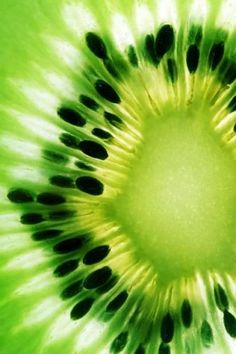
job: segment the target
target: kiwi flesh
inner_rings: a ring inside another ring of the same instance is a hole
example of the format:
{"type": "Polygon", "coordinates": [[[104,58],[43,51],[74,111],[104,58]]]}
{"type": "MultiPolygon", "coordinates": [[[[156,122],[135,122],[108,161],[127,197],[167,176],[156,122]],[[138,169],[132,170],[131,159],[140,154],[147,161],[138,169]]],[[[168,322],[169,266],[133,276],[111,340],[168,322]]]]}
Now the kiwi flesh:
{"type": "Polygon", "coordinates": [[[0,244],[1,313],[0,350],[3,354],[56,353],[96,354],[115,353],[140,354],[205,354],[209,353],[230,354],[235,352],[236,325],[235,284],[235,201],[236,65],[234,44],[236,39],[233,4],[222,1],[151,1],[59,0],[50,4],[40,0],[33,4],[22,0],[11,8],[1,5],[7,26],[1,23],[0,31],[3,39],[16,36],[12,44],[4,40],[5,54],[0,72],[2,80],[0,111],[1,179],[0,185],[2,222],[0,244]]]}

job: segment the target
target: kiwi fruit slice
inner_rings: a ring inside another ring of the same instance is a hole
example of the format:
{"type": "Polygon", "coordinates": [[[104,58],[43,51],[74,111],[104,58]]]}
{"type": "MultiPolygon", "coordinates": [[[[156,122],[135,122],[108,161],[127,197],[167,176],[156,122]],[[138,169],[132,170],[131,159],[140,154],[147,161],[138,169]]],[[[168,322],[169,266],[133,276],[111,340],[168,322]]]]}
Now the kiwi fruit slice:
{"type": "Polygon", "coordinates": [[[1,170],[0,186],[1,200],[0,276],[1,282],[0,312],[1,316],[0,352],[6,354],[52,354],[56,353],[97,354],[116,353],[139,354],[174,354],[235,353],[236,323],[235,283],[236,267],[235,219],[236,191],[235,185],[236,93],[235,20],[232,15],[236,10],[234,2],[205,0],[185,1],[143,0],[139,1],[65,0],[32,2],[21,0],[16,4],[0,3],[1,18],[0,33],[2,46],[0,122],[1,170]]]}

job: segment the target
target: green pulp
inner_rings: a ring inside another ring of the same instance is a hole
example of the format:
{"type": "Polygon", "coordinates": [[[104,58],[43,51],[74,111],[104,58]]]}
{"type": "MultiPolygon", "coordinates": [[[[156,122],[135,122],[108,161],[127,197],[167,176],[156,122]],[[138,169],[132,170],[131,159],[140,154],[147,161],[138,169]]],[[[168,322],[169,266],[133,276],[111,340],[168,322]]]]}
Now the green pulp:
{"type": "Polygon", "coordinates": [[[235,235],[236,226],[235,211],[236,200],[235,181],[236,168],[234,160],[230,151],[225,149],[209,124],[210,118],[210,112],[207,107],[201,107],[200,102],[196,102],[193,106],[180,111],[166,109],[160,118],[152,117],[144,121],[142,141],[133,160],[126,182],[123,186],[122,192],[109,208],[109,213],[113,215],[122,228],[132,239],[139,257],[149,259],[157,271],[158,277],[161,282],[169,282],[174,279],[193,275],[194,271],[214,270],[225,271],[235,270],[235,254],[236,250],[235,235]]]}

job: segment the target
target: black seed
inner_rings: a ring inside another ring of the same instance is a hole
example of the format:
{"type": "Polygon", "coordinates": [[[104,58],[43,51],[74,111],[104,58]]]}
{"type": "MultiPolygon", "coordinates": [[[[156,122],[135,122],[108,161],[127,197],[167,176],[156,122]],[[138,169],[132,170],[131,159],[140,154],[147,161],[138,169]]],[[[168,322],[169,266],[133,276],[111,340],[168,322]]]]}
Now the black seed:
{"type": "Polygon", "coordinates": [[[133,45],[129,45],[128,50],[128,57],[130,64],[134,67],[138,67],[138,59],[135,49],[133,45]]]}
{"type": "Polygon", "coordinates": [[[51,162],[53,162],[59,164],[63,164],[68,162],[70,160],[65,155],[49,150],[44,150],[42,151],[43,155],[43,158],[51,162]]]}
{"type": "Polygon", "coordinates": [[[156,64],[158,60],[157,59],[155,51],[155,42],[153,34],[147,34],[145,38],[145,48],[149,57],[154,64],[156,64]]]}
{"type": "Polygon", "coordinates": [[[80,161],[76,161],[75,164],[78,168],[88,171],[94,171],[96,170],[93,166],[86,164],[85,163],[80,161]]]}
{"type": "Polygon", "coordinates": [[[89,265],[97,263],[101,261],[108,255],[110,251],[110,247],[107,245],[101,245],[103,246],[99,246],[92,249],[86,253],[83,259],[83,263],[87,265],[89,265]]]}
{"type": "Polygon", "coordinates": [[[185,299],[182,304],[181,311],[181,313],[182,321],[185,327],[188,328],[191,326],[192,320],[192,309],[190,304],[188,300],[185,299]]]}
{"type": "Polygon", "coordinates": [[[44,221],[44,219],[42,215],[37,213],[26,213],[21,216],[20,221],[22,224],[26,224],[31,225],[40,223],[44,221]]]}
{"type": "Polygon", "coordinates": [[[70,315],[72,320],[77,320],[85,316],[90,310],[95,300],[95,299],[88,297],[90,298],[86,298],[76,304],[71,311],[70,315]]]}
{"type": "Polygon", "coordinates": [[[174,83],[177,79],[177,67],[176,63],[174,59],[168,59],[167,64],[168,70],[172,83],[174,83]]]}
{"type": "Polygon", "coordinates": [[[108,154],[105,148],[100,144],[96,142],[88,140],[82,140],[79,145],[79,149],[85,154],[89,156],[97,159],[104,160],[108,157],[108,154]]]}
{"type": "Polygon", "coordinates": [[[83,288],[83,281],[81,280],[77,280],[79,281],[74,282],[68,286],[63,290],[61,294],[61,298],[64,300],[71,298],[78,294],[83,288]]]}
{"type": "Polygon", "coordinates": [[[105,119],[112,125],[118,128],[123,124],[122,119],[115,115],[116,114],[110,113],[105,111],[104,114],[105,119]]]}
{"type": "Polygon", "coordinates": [[[74,149],[78,149],[79,147],[79,143],[80,141],[76,137],[72,135],[67,133],[63,133],[59,138],[62,143],[66,146],[74,149]]]}
{"type": "Polygon", "coordinates": [[[168,313],[163,317],[161,325],[161,337],[163,342],[165,343],[169,343],[172,339],[174,335],[174,321],[170,314],[168,313]]]}
{"type": "Polygon", "coordinates": [[[218,43],[214,43],[212,47],[211,48],[209,55],[208,61],[210,68],[214,71],[219,64],[223,58],[224,54],[224,42],[220,42],[218,43]]]}
{"type": "Polygon", "coordinates": [[[223,80],[222,79],[223,84],[227,85],[232,84],[232,83],[236,78],[236,65],[233,64],[229,66],[225,73],[223,80]]]}
{"type": "Polygon", "coordinates": [[[106,312],[114,312],[120,309],[127,299],[128,298],[128,294],[127,291],[123,291],[115,297],[107,306],[106,308],[106,312]]]}
{"type": "Polygon", "coordinates": [[[100,181],[93,177],[86,176],[82,176],[82,177],[77,178],[76,183],[77,188],[83,192],[85,192],[85,193],[97,196],[102,194],[104,190],[104,186],[103,185],[100,181]]]}
{"type": "Polygon", "coordinates": [[[26,203],[33,202],[33,197],[31,193],[27,190],[21,188],[17,188],[10,191],[7,196],[10,201],[14,203],[26,203]]]}
{"type": "Polygon", "coordinates": [[[232,83],[236,78],[236,63],[234,62],[230,62],[229,60],[225,60],[222,66],[223,74],[222,80],[221,80],[223,85],[228,85],[232,83]],[[226,69],[226,70],[223,69],[227,68],[226,69]]]}
{"type": "Polygon", "coordinates": [[[233,128],[233,129],[236,134],[236,123],[233,128]]]}
{"type": "Polygon", "coordinates": [[[88,96],[84,95],[80,95],[79,99],[82,104],[88,108],[92,110],[97,111],[99,107],[99,104],[94,100],[88,96]]]}
{"type": "Polygon", "coordinates": [[[222,311],[224,311],[228,309],[229,308],[229,304],[227,296],[225,292],[225,291],[220,284],[216,284],[214,288],[214,294],[217,307],[222,311]]]}
{"type": "Polygon", "coordinates": [[[213,333],[210,325],[209,324],[206,320],[204,320],[201,327],[201,337],[203,344],[206,348],[209,348],[212,344],[214,340],[213,339],[213,333]]]}
{"type": "Polygon", "coordinates": [[[103,294],[109,292],[117,283],[119,279],[118,276],[112,276],[108,282],[102,286],[96,289],[96,290],[99,294],[103,294]]]}
{"type": "Polygon", "coordinates": [[[79,127],[83,127],[86,123],[86,120],[76,111],[72,109],[64,107],[63,107],[59,109],[57,113],[58,113],[59,117],[69,124],[74,125],[79,127]]]}
{"type": "Polygon", "coordinates": [[[111,353],[118,353],[122,351],[125,347],[127,343],[128,339],[128,332],[122,332],[116,337],[112,343],[111,347],[110,349],[111,353]]]}
{"type": "Polygon", "coordinates": [[[56,244],[53,249],[54,251],[55,252],[59,254],[64,254],[68,253],[73,252],[79,249],[84,245],[85,241],[84,237],[74,237],[76,238],[72,238],[66,239],[56,244]]]}
{"type": "Polygon", "coordinates": [[[142,344],[140,344],[138,348],[136,350],[134,354],[145,354],[145,350],[142,344]]]}
{"type": "Polygon", "coordinates": [[[112,61],[108,58],[104,59],[103,62],[104,66],[109,73],[115,78],[119,78],[119,74],[114,65],[112,61]]]}
{"type": "Polygon", "coordinates": [[[231,100],[227,107],[230,112],[232,112],[236,111],[236,96],[234,96],[231,100]]]}
{"type": "Polygon", "coordinates": [[[67,275],[74,271],[78,266],[78,260],[74,259],[70,260],[69,260],[62,263],[53,271],[55,272],[53,272],[56,277],[62,277],[67,275]]]}
{"type": "Polygon", "coordinates": [[[193,45],[190,45],[187,51],[186,61],[189,72],[192,74],[196,72],[198,66],[200,54],[198,47],[196,44],[191,44],[193,45]]]}
{"type": "Polygon", "coordinates": [[[110,278],[112,274],[112,272],[110,268],[106,266],[104,267],[94,271],[88,275],[84,281],[84,287],[88,289],[94,289],[99,287],[105,284],[110,278]]]}
{"type": "Polygon", "coordinates": [[[59,236],[60,236],[63,231],[64,230],[52,229],[46,229],[44,230],[38,231],[33,233],[32,235],[32,239],[35,241],[42,241],[55,238],[59,236]]]}
{"type": "Polygon", "coordinates": [[[109,132],[99,128],[95,128],[92,130],[92,134],[102,139],[108,139],[112,137],[112,136],[109,132]]]}
{"type": "Polygon", "coordinates": [[[159,349],[158,354],[169,354],[171,353],[170,346],[168,344],[162,343],[161,343],[159,347],[159,349]]]}
{"type": "Polygon", "coordinates": [[[101,38],[96,34],[92,32],[88,32],[86,35],[86,42],[88,47],[94,55],[98,57],[99,58],[103,59],[107,58],[107,52],[105,44],[101,38]]]}
{"type": "Polygon", "coordinates": [[[71,210],[61,210],[59,211],[53,211],[49,213],[49,219],[54,221],[58,221],[70,218],[75,215],[75,211],[71,210]]]}
{"type": "Polygon", "coordinates": [[[227,332],[231,337],[236,338],[236,319],[231,313],[226,310],[225,312],[224,310],[224,325],[227,332]]]}
{"type": "Polygon", "coordinates": [[[65,202],[65,198],[62,196],[57,194],[46,192],[42,193],[37,196],[37,202],[41,204],[48,205],[56,205],[61,204],[65,202]]]}
{"type": "Polygon", "coordinates": [[[52,176],[49,180],[51,184],[59,187],[66,188],[73,188],[74,186],[74,181],[69,177],[61,175],[55,175],[57,176],[52,176]]]}
{"type": "Polygon", "coordinates": [[[160,59],[170,50],[173,45],[174,41],[174,31],[172,26],[168,24],[166,24],[161,27],[157,35],[155,43],[155,49],[157,57],[160,59]]]}
{"type": "Polygon", "coordinates": [[[105,99],[113,103],[117,103],[117,104],[121,102],[120,98],[116,91],[113,89],[111,85],[104,81],[99,79],[95,83],[95,88],[99,95],[100,95],[105,99]]]}

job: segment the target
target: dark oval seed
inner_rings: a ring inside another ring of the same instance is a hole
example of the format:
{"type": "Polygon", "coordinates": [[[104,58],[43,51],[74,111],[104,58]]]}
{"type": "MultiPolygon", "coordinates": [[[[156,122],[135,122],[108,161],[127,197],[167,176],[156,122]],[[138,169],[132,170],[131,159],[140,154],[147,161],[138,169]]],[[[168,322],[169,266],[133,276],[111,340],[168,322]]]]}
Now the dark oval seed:
{"type": "Polygon", "coordinates": [[[224,310],[224,325],[227,332],[231,337],[236,338],[236,319],[231,313],[226,310],[225,312],[224,310]]]}
{"type": "Polygon", "coordinates": [[[134,354],[145,354],[145,349],[141,343],[138,348],[136,350],[134,354]]]}
{"type": "Polygon", "coordinates": [[[216,284],[214,288],[214,294],[217,307],[222,311],[224,311],[228,309],[229,308],[229,304],[227,296],[225,292],[225,291],[220,284],[216,284]]]}
{"type": "Polygon", "coordinates": [[[64,262],[57,267],[56,268],[53,273],[57,277],[62,277],[67,275],[74,271],[78,266],[78,260],[74,259],[72,259],[64,262]]]}
{"type": "Polygon", "coordinates": [[[65,198],[63,196],[56,194],[48,192],[46,192],[39,194],[37,197],[37,202],[41,204],[48,205],[56,205],[61,204],[65,202],[65,198]]]}
{"type": "Polygon", "coordinates": [[[87,289],[94,289],[99,287],[106,283],[110,278],[112,274],[112,272],[110,268],[106,266],[104,267],[99,269],[94,271],[95,272],[90,273],[84,281],[84,287],[87,289]]]}
{"type": "Polygon", "coordinates": [[[106,150],[103,146],[96,142],[88,140],[84,140],[79,143],[79,149],[85,154],[89,156],[97,159],[104,160],[108,157],[108,154],[106,150]]]}
{"type": "Polygon", "coordinates": [[[106,69],[113,77],[118,79],[119,78],[119,74],[114,65],[112,61],[108,58],[104,59],[103,62],[104,66],[106,69]]]}
{"type": "Polygon", "coordinates": [[[58,113],[59,117],[69,124],[74,125],[79,127],[83,127],[86,123],[86,120],[76,111],[72,109],[64,107],[63,107],[59,109],[57,113],[58,113]]]}
{"type": "Polygon", "coordinates": [[[70,177],[59,175],[55,175],[57,176],[52,176],[49,180],[51,184],[59,187],[66,188],[73,188],[74,186],[74,182],[70,177]]]}
{"type": "Polygon", "coordinates": [[[168,70],[172,83],[176,82],[177,78],[177,67],[176,63],[174,59],[168,59],[167,64],[168,70]]]}
{"type": "Polygon", "coordinates": [[[105,44],[103,40],[96,34],[92,32],[88,32],[86,35],[86,42],[88,47],[92,53],[96,56],[101,59],[103,59],[107,58],[107,52],[105,44]]]}
{"type": "Polygon", "coordinates": [[[236,134],[236,123],[233,128],[233,130],[236,134]]]}
{"type": "Polygon", "coordinates": [[[66,146],[70,148],[77,149],[79,148],[79,143],[80,143],[79,139],[78,139],[74,136],[70,134],[66,133],[63,133],[59,138],[62,143],[66,146]]]}
{"type": "Polygon", "coordinates": [[[159,347],[159,349],[158,354],[170,354],[171,352],[170,346],[164,343],[161,343],[159,347]]]}
{"type": "Polygon", "coordinates": [[[85,298],[85,299],[79,302],[75,305],[71,311],[70,316],[72,320],[77,320],[85,316],[90,310],[95,300],[95,299],[92,298],[90,296],[89,298],[85,298]]]}
{"type": "Polygon", "coordinates": [[[174,41],[174,31],[172,26],[168,24],[166,24],[161,27],[157,35],[155,43],[155,49],[157,57],[160,59],[170,50],[173,45],[174,41]]]}
{"type": "Polygon", "coordinates": [[[83,281],[81,280],[77,280],[79,281],[74,282],[68,286],[63,290],[61,294],[61,298],[64,300],[71,298],[78,294],[83,288],[83,281]]]}
{"type": "Polygon", "coordinates": [[[127,291],[123,291],[115,297],[107,306],[106,308],[106,312],[114,312],[120,309],[122,306],[126,301],[128,297],[128,295],[127,291]]]}
{"type": "Polygon", "coordinates": [[[201,327],[201,337],[204,347],[209,348],[212,344],[214,340],[213,339],[213,333],[211,327],[207,321],[205,320],[204,320],[201,327]]]}
{"type": "Polygon", "coordinates": [[[223,68],[224,72],[223,73],[222,83],[225,85],[227,85],[232,84],[232,83],[236,78],[236,63],[232,62],[228,61],[230,60],[225,60],[224,63],[223,68]],[[225,69],[226,67],[226,70],[224,70],[225,69]]]}
{"type": "Polygon", "coordinates": [[[101,261],[108,255],[110,251],[110,247],[107,245],[103,245],[94,248],[86,253],[86,254],[83,259],[83,263],[87,265],[91,265],[97,263],[101,261]]]}
{"type": "Polygon", "coordinates": [[[188,69],[190,73],[190,74],[194,74],[197,70],[198,65],[199,61],[200,53],[197,45],[195,44],[191,44],[193,45],[190,45],[187,51],[187,55],[186,60],[188,69]]]}
{"type": "Polygon", "coordinates": [[[94,100],[88,96],[84,95],[80,95],[79,99],[82,104],[88,108],[92,110],[97,111],[99,107],[99,104],[94,100]]]}
{"type": "Polygon", "coordinates": [[[53,162],[59,164],[64,164],[68,162],[70,160],[66,156],[56,152],[49,150],[43,150],[43,158],[51,162],[53,162]]]}
{"type": "Polygon", "coordinates": [[[119,96],[115,90],[113,89],[111,85],[104,81],[99,79],[95,83],[95,88],[99,95],[101,96],[105,99],[113,103],[119,104],[121,101],[120,97],[119,96]]]}
{"type": "Polygon", "coordinates": [[[95,128],[92,130],[92,134],[102,139],[108,139],[112,137],[112,136],[109,132],[99,128],[95,128]]]}
{"type": "Polygon", "coordinates": [[[88,171],[94,171],[96,170],[95,167],[92,166],[84,163],[85,162],[77,161],[76,160],[75,164],[78,168],[88,171]]]}
{"type": "Polygon", "coordinates": [[[26,213],[21,216],[20,221],[22,224],[31,225],[40,223],[44,221],[44,219],[42,215],[37,213],[26,213]]]}
{"type": "Polygon", "coordinates": [[[111,347],[110,349],[111,353],[118,353],[122,351],[125,347],[127,343],[128,339],[128,332],[122,332],[116,337],[112,343],[111,347]]]}
{"type": "Polygon", "coordinates": [[[197,45],[195,44],[191,44],[193,45],[190,45],[187,51],[186,61],[189,72],[192,74],[196,72],[199,62],[200,53],[197,45]]]}
{"type": "Polygon", "coordinates": [[[104,186],[103,185],[100,181],[93,177],[86,176],[82,176],[82,177],[77,178],[76,183],[77,188],[83,192],[84,192],[91,195],[97,196],[102,194],[104,190],[104,186]]]}
{"type": "Polygon", "coordinates": [[[192,309],[190,304],[188,300],[185,299],[182,304],[181,311],[181,313],[182,321],[185,327],[188,328],[191,326],[192,320],[192,309]]]}
{"type": "Polygon", "coordinates": [[[145,48],[149,58],[154,64],[156,64],[158,60],[157,59],[155,51],[155,42],[153,34],[147,34],[145,38],[145,48]]]}
{"type": "Polygon", "coordinates": [[[54,251],[55,252],[59,254],[64,254],[76,251],[84,245],[85,241],[84,237],[76,237],[74,238],[70,238],[62,241],[56,244],[53,249],[54,251]]]}
{"type": "Polygon", "coordinates": [[[32,194],[29,191],[22,188],[17,188],[12,190],[6,195],[11,202],[16,203],[26,203],[33,202],[33,198],[32,194]]]}
{"type": "Polygon", "coordinates": [[[227,108],[228,108],[229,111],[232,112],[236,111],[236,96],[234,96],[229,103],[227,108]]]}
{"type": "Polygon", "coordinates": [[[104,114],[105,119],[112,125],[118,128],[120,128],[120,127],[123,123],[121,119],[122,118],[120,118],[112,113],[108,112],[105,111],[104,114]]]}
{"type": "Polygon", "coordinates": [[[163,318],[161,324],[161,335],[162,341],[165,343],[170,343],[174,335],[174,321],[172,317],[168,312],[163,318]]]}
{"type": "Polygon", "coordinates": [[[43,230],[35,232],[32,235],[32,239],[35,241],[41,241],[55,238],[59,236],[60,236],[63,231],[64,230],[52,229],[45,229],[47,230],[43,230]]]}
{"type": "Polygon", "coordinates": [[[208,61],[210,68],[211,68],[213,72],[219,64],[223,58],[224,54],[224,42],[220,42],[218,43],[214,43],[212,47],[211,48],[209,55],[208,61]]]}
{"type": "Polygon", "coordinates": [[[128,50],[128,57],[130,64],[134,67],[138,67],[139,63],[138,65],[138,59],[135,49],[133,45],[129,45],[128,50]]]}
{"type": "Polygon", "coordinates": [[[118,276],[112,276],[107,282],[107,283],[100,287],[95,290],[100,294],[103,294],[108,292],[117,284],[119,279],[118,276]]]}
{"type": "Polygon", "coordinates": [[[75,211],[73,210],[60,210],[58,211],[53,211],[49,213],[49,219],[54,221],[58,221],[63,220],[70,218],[75,215],[75,211]]]}

